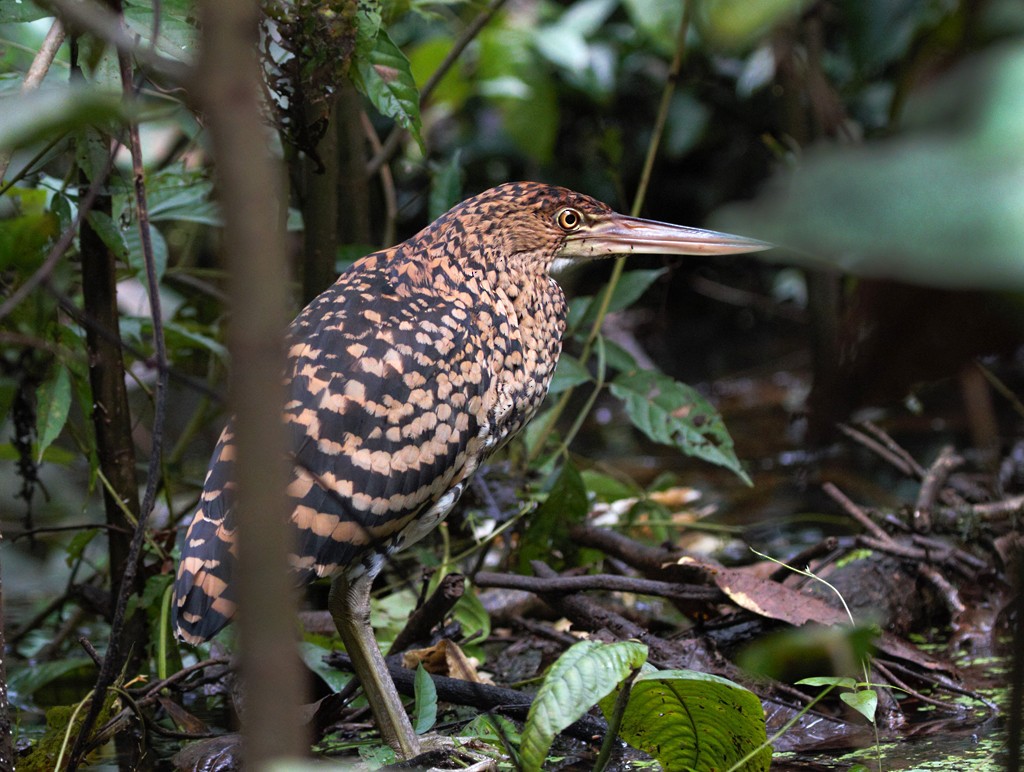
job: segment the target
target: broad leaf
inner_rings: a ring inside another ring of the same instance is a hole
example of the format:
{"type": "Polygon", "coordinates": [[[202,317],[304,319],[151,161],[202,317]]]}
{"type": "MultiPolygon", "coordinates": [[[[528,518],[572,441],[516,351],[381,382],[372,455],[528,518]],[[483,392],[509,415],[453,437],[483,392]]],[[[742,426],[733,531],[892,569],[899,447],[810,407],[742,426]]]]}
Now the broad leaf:
{"type": "Polygon", "coordinates": [[[419,95],[410,68],[409,61],[382,28],[378,33],[373,46],[366,56],[360,56],[352,73],[353,81],[359,91],[364,94],[381,114],[392,119],[403,128],[407,130],[420,146],[421,150],[425,150],[421,132],[421,121],[419,109],[419,95]]]}
{"type": "Polygon", "coordinates": [[[81,670],[94,669],[95,665],[91,659],[84,657],[68,657],[46,662],[38,662],[30,666],[13,670],[8,679],[9,698],[14,705],[25,705],[28,697],[41,688],[63,677],[81,670]]]}
{"type": "MultiPolygon", "coordinates": [[[[709,772],[728,769],[751,752],[757,752],[738,769],[744,772],[761,772],[769,769],[773,749],[767,744],[764,710],[757,696],[743,687],[718,676],[683,670],[647,671],[634,680],[619,734],[624,741],[658,759],[664,769],[709,772]]],[[[607,717],[616,699],[614,694],[601,701],[601,707],[607,717]]]]}
{"type": "Polygon", "coordinates": [[[732,440],[720,416],[710,403],[693,388],[656,371],[640,371],[619,374],[610,385],[611,393],[623,401],[627,412],[635,426],[655,441],[674,446],[683,452],[729,469],[750,485],[750,479],[743,470],[734,452],[732,440]]]}
{"type": "MultiPolygon", "coordinates": [[[[624,272],[614,289],[607,310],[609,314],[631,307],[657,279],[666,273],[667,267],[657,269],[641,269],[624,272]]],[[[579,317],[569,319],[573,329],[579,329],[584,332],[588,331],[596,318],[597,312],[603,300],[604,289],[589,302],[579,317]]]]}
{"type": "MultiPolygon", "coordinates": [[[[141,229],[138,223],[134,223],[123,231],[124,241],[127,247],[127,261],[135,276],[143,285],[148,287],[144,253],[142,243],[141,229]]],[[[152,253],[157,283],[161,281],[166,270],[169,252],[167,243],[162,234],[155,226],[150,225],[149,230],[152,253]]]]}
{"type": "Polygon", "coordinates": [[[840,699],[845,703],[856,710],[864,716],[869,722],[874,723],[878,700],[877,693],[871,689],[862,689],[849,692],[844,692],[840,694],[840,699]]]}
{"type": "Polygon", "coordinates": [[[457,149],[450,159],[433,170],[429,198],[428,213],[431,221],[435,220],[457,204],[461,197],[462,182],[461,167],[461,152],[457,149]]]}
{"type": "Polygon", "coordinates": [[[563,353],[559,358],[556,369],[550,384],[548,393],[554,395],[588,382],[592,380],[590,373],[587,369],[577,358],[563,353]]]}
{"type": "Polygon", "coordinates": [[[647,646],[634,642],[600,643],[596,641],[584,640],[572,646],[557,660],[548,673],[530,708],[522,735],[521,754],[521,766],[526,771],[542,769],[551,744],[557,734],[584,715],[591,707],[608,694],[633,670],[640,667],[647,659],[647,646]]]}
{"type": "Polygon", "coordinates": [[[430,676],[421,663],[417,668],[414,681],[415,701],[413,715],[413,724],[416,734],[423,734],[430,730],[436,722],[437,712],[437,695],[436,688],[430,676]]]}
{"type": "Polygon", "coordinates": [[[62,364],[58,363],[51,378],[44,383],[39,390],[37,412],[37,434],[38,440],[37,461],[41,461],[45,450],[59,435],[67,421],[71,402],[71,381],[69,369],[62,364]]]}
{"type": "Polygon", "coordinates": [[[116,259],[124,261],[128,258],[129,250],[125,239],[125,235],[109,215],[104,212],[96,210],[90,210],[86,217],[88,224],[99,237],[116,259]]]}

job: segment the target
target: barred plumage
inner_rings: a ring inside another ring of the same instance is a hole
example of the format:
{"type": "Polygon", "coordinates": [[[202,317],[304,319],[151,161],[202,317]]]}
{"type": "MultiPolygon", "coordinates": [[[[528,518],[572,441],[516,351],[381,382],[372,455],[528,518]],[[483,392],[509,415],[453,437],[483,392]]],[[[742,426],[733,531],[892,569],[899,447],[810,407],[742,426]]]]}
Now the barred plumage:
{"type": "MultiPolygon", "coordinates": [[[[563,293],[549,273],[555,259],[585,259],[626,252],[729,253],[766,248],[762,242],[624,217],[592,198],[559,187],[526,182],[505,184],[464,201],[405,243],[361,258],[298,315],[288,331],[288,401],[283,415],[291,430],[292,478],[288,488],[295,541],[291,562],[300,582],[319,576],[338,577],[331,608],[386,740],[408,757],[419,747],[390,682],[371,684],[382,662],[365,623],[369,586],[388,554],[419,539],[446,516],[480,463],[526,424],[542,403],[560,353],[567,309],[563,293]]],[[[185,539],[175,587],[176,631],[182,639],[195,644],[216,634],[236,612],[231,575],[236,557],[232,470],[235,454],[230,423],[215,447],[200,504],[185,539]]]]}

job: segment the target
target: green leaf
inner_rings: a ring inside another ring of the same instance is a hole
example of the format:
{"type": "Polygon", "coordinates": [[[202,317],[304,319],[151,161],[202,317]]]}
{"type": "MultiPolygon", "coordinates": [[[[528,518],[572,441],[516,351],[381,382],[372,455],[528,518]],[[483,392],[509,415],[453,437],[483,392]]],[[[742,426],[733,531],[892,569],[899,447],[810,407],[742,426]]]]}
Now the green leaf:
{"type": "Polygon", "coordinates": [[[579,473],[572,461],[565,461],[546,499],[529,520],[527,528],[523,536],[519,554],[519,571],[528,572],[531,561],[538,558],[551,562],[552,552],[561,547],[569,549],[568,528],[572,523],[581,522],[586,516],[588,509],[586,490],[579,473]]]}
{"type": "Polygon", "coordinates": [[[18,268],[30,270],[35,269],[45,253],[45,249],[59,231],[60,219],[55,213],[46,210],[47,191],[40,189],[16,188],[8,190],[0,201],[0,268],[18,268]]]}
{"type": "Polygon", "coordinates": [[[797,681],[795,685],[822,686],[830,686],[849,689],[855,689],[857,684],[856,680],[850,677],[826,676],[810,677],[797,681]]]}
{"type": "MultiPolygon", "coordinates": [[[[769,769],[773,751],[767,742],[763,707],[755,694],[729,680],[713,675],[684,670],[646,671],[634,680],[620,730],[620,737],[628,743],[656,758],[664,769],[694,770],[698,772],[709,772],[727,769],[751,752],[757,750],[754,756],[737,769],[747,772],[762,772],[769,769]]],[[[615,694],[601,701],[602,711],[608,716],[614,703],[615,694]]]]}
{"type": "Polygon", "coordinates": [[[596,641],[585,640],[571,646],[554,664],[548,673],[530,708],[522,735],[521,762],[523,770],[541,770],[552,742],[557,734],[584,715],[592,706],[615,689],[631,671],[641,666],[647,659],[647,646],[634,642],[600,643],[596,641]]]}
{"type": "Polygon", "coordinates": [[[472,644],[482,642],[490,636],[491,628],[491,622],[489,614],[483,605],[474,589],[470,587],[457,602],[452,611],[452,618],[459,623],[465,638],[461,643],[463,649],[472,644]]]}
{"type": "Polygon", "coordinates": [[[394,120],[414,138],[425,154],[425,148],[421,132],[421,121],[419,109],[419,95],[410,68],[409,61],[384,30],[380,29],[373,46],[366,56],[358,56],[356,67],[351,74],[357,90],[364,94],[381,114],[394,120]]]}
{"type": "Polygon", "coordinates": [[[849,692],[842,692],[839,696],[842,701],[862,714],[869,722],[874,723],[878,700],[877,693],[871,689],[862,689],[849,692]]]}
{"type": "Polygon", "coordinates": [[[52,12],[48,11],[37,4],[28,0],[0,0],[0,24],[30,22],[53,16],[52,12]]]}
{"type": "Polygon", "coordinates": [[[68,657],[46,662],[38,662],[20,669],[13,668],[8,680],[9,695],[11,702],[17,705],[23,705],[28,697],[41,688],[67,675],[80,671],[87,671],[95,668],[93,661],[85,657],[68,657]]]}
{"type": "Polygon", "coordinates": [[[421,663],[417,668],[414,681],[415,701],[413,715],[413,726],[416,734],[423,734],[430,730],[436,722],[437,712],[437,695],[436,688],[430,676],[421,663]]]}
{"type": "Polygon", "coordinates": [[[52,376],[39,388],[37,412],[37,434],[38,440],[37,461],[41,461],[45,450],[59,435],[67,421],[71,402],[71,383],[70,372],[65,365],[58,363],[52,376]]]}
{"type": "Polygon", "coordinates": [[[324,661],[324,657],[331,653],[330,649],[318,645],[309,641],[302,641],[299,645],[300,655],[307,667],[319,676],[335,693],[341,691],[355,677],[350,673],[346,673],[329,666],[324,661]]]}
{"type": "Polygon", "coordinates": [[[99,237],[117,260],[125,261],[128,257],[129,251],[125,239],[125,235],[109,215],[97,210],[90,210],[86,216],[88,224],[99,237]]]}
{"type": "Polygon", "coordinates": [[[673,446],[687,454],[730,469],[750,485],[750,480],[735,454],[732,440],[718,412],[693,388],[656,371],[638,371],[619,374],[610,385],[611,393],[623,401],[627,412],[635,426],[655,441],[673,446]]]}
{"type": "MultiPolygon", "coordinates": [[[[122,232],[127,249],[127,262],[138,280],[143,286],[148,287],[145,260],[142,244],[141,229],[136,222],[122,232]]],[[[161,281],[165,273],[167,265],[169,252],[167,244],[161,232],[151,224],[149,228],[151,246],[157,282],[161,281]]]]}
{"type": "Polygon", "coordinates": [[[559,358],[556,369],[550,384],[548,393],[554,395],[592,380],[590,372],[577,358],[563,353],[559,358]]]}
{"type": "Polygon", "coordinates": [[[147,202],[150,222],[173,221],[189,221],[219,227],[223,222],[218,204],[213,199],[212,182],[202,171],[177,170],[163,170],[147,177],[147,202]]]}
{"type": "MultiPolygon", "coordinates": [[[[668,268],[641,269],[624,272],[614,289],[607,309],[607,313],[615,313],[633,305],[656,280],[667,272],[668,268]]],[[[587,307],[577,322],[579,330],[588,332],[596,317],[605,290],[602,290],[587,307]]]]}
{"type": "Polygon", "coordinates": [[[84,87],[73,86],[58,89],[42,88],[24,95],[18,93],[4,96],[0,101],[0,148],[12,149],[36,143],[61,133],[86,126],[105,124],[110,121],[124,119],[126,112],[121,102],[120,94],[84,87]]]}
{"type": "Polygon", "coordinates": [[[151,3],[132,2],[124,4],[124,15],[128,26],[139,35],[142,42],[151,43],[154,24],[154,8],[159,8],[159,37],[156,42],[157,49],[179,61],[191,63],[194,57],[198,35],[198,31],[193,0],[162,0],[158,7],[151,3]]]}
{"type": "Polygon", "coordinates": [[[435,168],[432,176],[428,207],[429,217],[432,222],[446,212],[461,200],[461,151],[457,150],[448,162],[435,168]]]}

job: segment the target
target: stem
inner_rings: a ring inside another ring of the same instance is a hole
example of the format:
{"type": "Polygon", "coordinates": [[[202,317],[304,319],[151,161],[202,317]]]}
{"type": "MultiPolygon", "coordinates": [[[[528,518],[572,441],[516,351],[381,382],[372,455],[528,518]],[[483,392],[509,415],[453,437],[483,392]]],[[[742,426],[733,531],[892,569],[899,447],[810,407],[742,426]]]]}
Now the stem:
{"type": "MultiPolygon", "coordinates": [[[[691,6],[690,0],[685,0],[683,15],[677,37],[675,52],[661,98],[639,183],[630,212],[632,216],[638,216],[643,207],[653,167],[665,128],[670,104],[681,71],[686,49],[686,35],[689,27],[691,6]]],[[[586,363],[608,312],[613,294],[624,270],[625,258],[621,257],[615,259],[612,272],[601,299],[597,314],[586,339],[580,357],[581,362],[586,363]]],[[[566,390],[546,418],[546,422],[537,439],[530,457],[531,462],[540,454],[558,419],[567,405],[574,389],[566,390]]],[[[587,405],[587,411],[593,403],[592,398],[587,405]]]]}

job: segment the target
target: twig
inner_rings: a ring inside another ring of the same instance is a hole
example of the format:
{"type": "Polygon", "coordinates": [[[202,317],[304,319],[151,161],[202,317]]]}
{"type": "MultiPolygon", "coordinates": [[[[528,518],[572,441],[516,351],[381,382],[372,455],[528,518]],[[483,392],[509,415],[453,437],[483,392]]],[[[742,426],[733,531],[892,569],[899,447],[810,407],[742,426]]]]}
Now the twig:
{"type": "Polygon", "coordinates": [[[926,532],[931,531],[931,513],[942,488],[952,471],[964,463],[964,459],[955,453],[951,445],[942,448],[938,457],[925,473],[914,508],[915,530],[926,532]]]}
{"type": "MultiPolygon", "coordinates": [[[[385,224],[381,242],[388,246],[393,243],[395,238],[398,210],[396,188],[390,167],[385,164],[380,167],[381,182],[385,205],[385,224]]],[[[366,113],[362,112],[360,117],[364,131],[371,146],[374,150],[379,152],[381,145],[378,135],[366,113]]],[[[396,131],[405,131],[397,127],[396,131]]]]}
{"type": "MultiPolygon", "coordinates": [[[[603,607],[578,593],[567,593],[563,591],[554,590],[537,593],[547,604],[568,618],[577,626],[587,630],[594,631],[603,628],[607,630],[620,640],[637,639],[648,646],[652,655],[650,659],[663,661],[675,659],[677,653],[673,649],[672,644],[622,616],[603,607]]],[[[540,561],[532,561],[531,565],[536,575],[546,580],[554,580],[560,577],[551,567],[540,561]]]]}
{"type": "Polygon", "coordinates": [[[907,477],[922,477],[923,469],[919,475],[915,468],[917,462],[910,463],[908,459],[888,445],[873,438],[858,429],[845,424],[839,424],[838,428],[849,437],[867,448],[894,466],[907,477]]]}
{"type": "Polygon", "coordinates": [[[872,421],[865,421],[862,425],[866,430],[880,440],[890,450],[905,461],[909,465],[913,471],[913,475],[919,478],[923,477],[924,473],[924,469],[920,463],[904,448],[894,440],[891,436],[872,421]]]}
{"type": "MultiPolygon", "coordinates": [[[[485,711],[497,711],[515,718],[525,719],[532,701],[529,695],[514,690],[430,674],[439,700],[472,707],[485,711]]],[[[571,736],[590,741],[596,736],[602,736],[608,728],[603,720],[590,716],[585,716],[564,731],[571,736]]],[[[388,662],[388,670],[398,691],[407,696],[414,696],[414,672],[395,663],[388,662]]],[[[324,659],[331,666],[351,671],[351,662],[348,656],[339,652],[333,652],[324,659]]]]}
{"type": "Polygon", "coordinates": [[[823,491],[831,498],[842,507],[844,511],[860,524],[878,540],[885,543],[895,543],[889,535],[876,523],[869,517],[865,511],[851,500],[831,482],[825,482],[822,486],[823,491]]]}
{"type": "Polygon", "coordinates": [[[942,597],[953,620],[967,609],[960,599],[958,591],[942,574],[931,565],[923,564],[918,564],[917,568],[918,574],[924,578],[937,589],[942,597]]]}
{"type": "Polygon", "coordinates": [[[410,615],[405,625],[392,642],[387,654],[402,652],[411,644],[427,637],[434,626],[442,622],[464,593],[465,585],[465,577],[457,573],[449,573],[441,581],[436,589],[426,601],[410,615]]]}
{"type": "Polygon", "coordinates": [[[909,694],[924,703],[940,709],[945,712],[956,713],[960,713],[964,712],[964,708],[960,706],[929,697],[916,690],[900,679],[885,665],[876,659],[872,661],[872,667],[878,671],[888,682],[909,694]]]}
{"type": "Polygon", "coordinates": [[[599,574],[579,576],[542,578],[537,576],[480,572],[473,579],[479,587],[498,587],[530,591],[537,594],[556,592],[572,593],[590,590],[598,590],[633,593],[685,601],[723,602],[726,598],[718,588],[698,585],[684,585],[676,583],[606,574],[599,574]]]}

